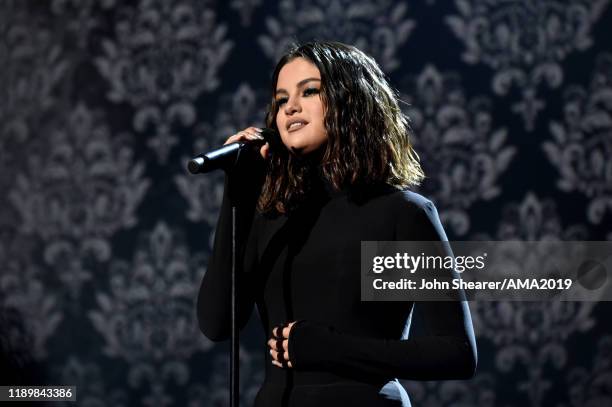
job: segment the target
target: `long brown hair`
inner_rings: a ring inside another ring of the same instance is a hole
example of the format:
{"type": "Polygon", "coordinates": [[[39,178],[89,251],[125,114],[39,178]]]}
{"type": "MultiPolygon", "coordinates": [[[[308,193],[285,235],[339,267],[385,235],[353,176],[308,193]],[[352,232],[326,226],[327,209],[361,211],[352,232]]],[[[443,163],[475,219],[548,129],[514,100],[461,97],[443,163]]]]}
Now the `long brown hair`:
{"type": "Polygon", "coordinates": [[[308,160],[290,153],[286,148],[277,148],[270,158],[268,170],[258,205],[260,211],[276,210],[280,212],[287,212],[296,207],[307,194],[312,171],[317,171],[335,190],[384,183],[401,189],[418,185],[424,177],[417,154],[412,147],[408,122],[399,106],[397,93],[391,88],[378,64],[370,57],[355,47],[340,43],[316,41],[294,46],[278,62],[272,76],[272,98],[266,117],[266,126],[277,130],[276,118],[279,108],[275,98],[275,91],[279,73],[283,66],[297,58],[305,58],[317,67],[321,75],[321,96],[325,109],[324,123],[328,139],[316,168],[308,160]]]}

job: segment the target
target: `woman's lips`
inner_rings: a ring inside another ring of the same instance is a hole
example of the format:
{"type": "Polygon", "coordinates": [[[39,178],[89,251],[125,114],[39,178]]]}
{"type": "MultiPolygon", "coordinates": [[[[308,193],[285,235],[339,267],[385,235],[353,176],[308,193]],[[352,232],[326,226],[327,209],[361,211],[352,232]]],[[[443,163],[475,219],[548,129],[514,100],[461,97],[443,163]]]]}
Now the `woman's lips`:
{"type": "Polygon", "coordinates": [[[288,131],[289,133],[297,131],[305,127],[308,123],[306,122],[296,122],[301,124],[297,125],[292,124],[288,126],[288,131]]]}

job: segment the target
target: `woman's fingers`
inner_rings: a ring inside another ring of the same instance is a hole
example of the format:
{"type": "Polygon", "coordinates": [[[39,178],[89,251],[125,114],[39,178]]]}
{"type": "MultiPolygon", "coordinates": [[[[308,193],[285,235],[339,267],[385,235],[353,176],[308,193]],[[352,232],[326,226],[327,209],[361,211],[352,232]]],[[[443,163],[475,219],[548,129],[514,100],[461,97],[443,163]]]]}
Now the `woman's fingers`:
{"type": "Polygon", "coordinates": [[[291,322],[288,326],[283,329],[283,337],[288,338],[289,338],[290,332],[292,327],[295,323],[296,322],[291,322]]]}
{"type": "Polygon", "coordinates": [[[288,346],[290,331],[295,322],[295,321],[284,326],[284,325],[272,328],[272,337],[266,342],[270,349],[269,351],[272,358],[272,363],[279,367],[293,367],[289,357],[288,346]],[[282,351],[282,355],[278,353],[282,351]]]}
{"type": "Polygon", "coordinates": [[[268,157],[269,151],[269,145],[267,142],[261,147],[260,152],[261,155],[264,159],[268,157]]]}
{"type": "Polygon", "coordinates": [[[255,127],[249,127],[244,129],[229,137],[223,145],[239,141],[245,139],[255,140],[264,138],[261,135],[262,129],[255,127]]]}
{"type": "Polygon", "coordinates": [[[242,131],[238,133],[229,137],[224,144],[224,145],[236,142],[247,139],[250,140],[263,140],[263,137],[258,134],[259,133],[242,131]]]}
{"type": "MultiPolygon", "coordinates": [[[[279,339],[273,338],[271,338],[267,343],[270,349],[277,350],[278,350],[279,346],[279,339]]],[[[288,339],[284,339],[281,346],[284,351],[288,351],[288,339]]]]}
{"type": "MultiPolygon", "coordinates": [[[[272,364],[280,368],[283,368],[282,364],[275,360],[274,361],[273,359],[272,364]]],[[[293,367],[291,362],[289,362],[291,361],[287,362],[287,366],[290,368],[292,368],[293,367]]]]}
{"type": "Polygon", "coordinates": [[[263,129],[256,127],[249,127],[248,130],[254,131],[258,133],[258,134],[262,132],[263,130],[263,129]]]}
{"type": "MultiPolygon", "coordinates": [[[[273,349],[270,349],[270,353],[273,359],[274,360],[279,361],[279,352],[273,349]]],[[[284,360],[289,360],[289,357],[288,352],[284,351],[283,354],[284,360]]]]}
{"type": "Polygon", "coordinates": [[[281,334],[283,338],[289,338],[290,333],[292,326],[297,322],[295,321],[286,325],[282,325],[273,328],[272,333],[273,336],[278,338],[281,334]],[[279,331],[279,328],[283,327],[282,331],[279,331]]]}
{"type": "MultiPolygon", "coordinates": [[[[224,144],[225,145],[247,139],[248,140],[261,140],[265,139],[261,135],[262,129],[260,128],[251,126],[238,132],[227,139],[224,144]]],[[[269,144],[265,143],[260,149],[260,154],[265,160],[268,156],[269,152],[269,144]]]]}
{"type": "MultiPolygon", "coordinates": [[[[270,349],[270,353],[272,357],[272,364],[282,368],[283,366],[281,362],[279,360],[279,352],[276,351],[272,349],[270,349]]],[[[291,368],[292,367],[292,363],[289,359],[288,352],[284,352],[282,356],[283,356],[285,362],[286,360],[287,366],[291,368]]]]}

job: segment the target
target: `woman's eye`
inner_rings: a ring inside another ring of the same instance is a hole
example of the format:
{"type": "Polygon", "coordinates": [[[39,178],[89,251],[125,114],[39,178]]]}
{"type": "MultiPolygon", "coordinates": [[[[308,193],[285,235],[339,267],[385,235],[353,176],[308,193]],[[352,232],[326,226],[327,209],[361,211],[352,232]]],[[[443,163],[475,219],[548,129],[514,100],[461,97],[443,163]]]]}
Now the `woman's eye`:
{"type": "Polygon", "coordinates": [[[310,95],[317,94],[319,93],[319,89],[317,88],[308,88],[304,90],[304,96],[308,96],[310,95]]]}
{"type": "MultiPolygon", "coordinates": [[[[308,88],[303,91],[303,96],[305,97],[313,95],[321,93],[319,92],[321,91],[317,88],[308,88]]],[[[287,103],[288,99],[287,97],[284,97],[276,99],[276,102],[277,106],[281,106],[286,103],[287,103]]]]}

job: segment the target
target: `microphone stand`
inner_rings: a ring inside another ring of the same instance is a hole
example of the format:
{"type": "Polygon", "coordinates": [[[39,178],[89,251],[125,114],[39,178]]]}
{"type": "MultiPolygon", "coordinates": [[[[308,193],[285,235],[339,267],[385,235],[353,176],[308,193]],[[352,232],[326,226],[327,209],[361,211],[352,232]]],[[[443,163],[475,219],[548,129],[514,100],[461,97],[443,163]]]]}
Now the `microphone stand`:
{"type": "MultiPolygon", "coordinates": [[[[236,246],[237,238],[237,213],[236,204],[230,184],[227,185],[230,187],[231,217],[231,234],[232,238],[231,247],[231,307],[230,312],[231,316],[230,345],[230,407],[239,407],[239,322],[237,316],[237,309],[238,285],[239,273],[237,269],[237,250],[236,246]]],[[[207,160],[220,155],[222,159],[218,167],[209,167],[205,172],[215,168],[223,168],[227,173],[236,168],[244,151],[249,148],[255,146],[261,146],[263,143],[268,142],[275,145],[279,142],[278,135],[274,130],[268,129],[263,129],[263,133],[265,141],[245,143],[241,143],[236,146],[237,143],[230,144],[220,149],[206,157],[199,156],[189,161],[188,165],[188,169],[191,173],[195,174],[201,171],[207,160]],[[236,147],[238,149],[235,160],[231,160],[231,155],[227,155],[228,158],[223,158],[224,153],[235,151],[236,147]]]]}
{"type": "MultiPolygon", "coordinates": [[[[236,200],[232,196],[232,192],[230,188],[231,216],[231,234],[232,238],[231,247],[231,308],[230,312],[231,316],[230,347],[230,386],[229,390],[230,402],[229,407],[239,407],[239,330],[237,314],[238,282],[239,277],[237,267],[237,248],[236,246],[237,238],[236,234],[237,230],[237,213],[236,200]]],[[[225,171],[230,171],[236,167],[242,154],[244,147],[239,150],[235,161],[230,168],[226,168],[225,171]]]]}
{"type": "MultiPolygon", "coordinates": [[[[237,239],[237,211],[236,204],[230,184],[228,184],[231,204],[231,299],[230,318],[231,322],[230,337],[230,378],[229,395],[230,407],[239,407],[239,324],[237,316],[238,280],[239,279],[237,267],[237,249],[236,245],[237,239]]],[[[227,174],[232,171],[237,165],[244,149],[248,148],[248,144],[244,144],[239,147],[235,160],[228,162],[224,162],[222,167],[227,174]]],[[[188,166],[189,171],[194,174],[198,173],[197,168],[191,159],[188,166]]]]}
{"type": "Polygon", "coordinates": [[[231,307],[230,360],[230,407],[239,407],[239,331],[237,313],[237,281],[238,277],[236,267],[237,262],[236,237],[236,206],[233,202],[231,205],[232,217],[231,225],[232,229],[231,272],[231,307]]]}

